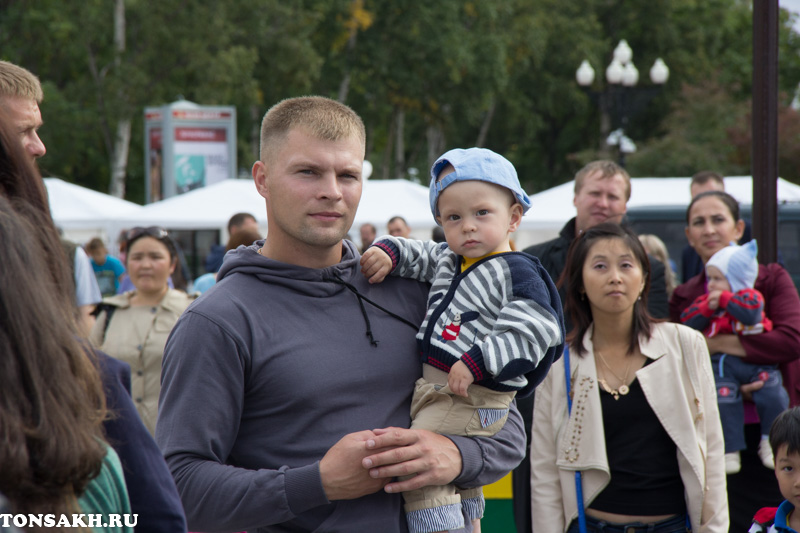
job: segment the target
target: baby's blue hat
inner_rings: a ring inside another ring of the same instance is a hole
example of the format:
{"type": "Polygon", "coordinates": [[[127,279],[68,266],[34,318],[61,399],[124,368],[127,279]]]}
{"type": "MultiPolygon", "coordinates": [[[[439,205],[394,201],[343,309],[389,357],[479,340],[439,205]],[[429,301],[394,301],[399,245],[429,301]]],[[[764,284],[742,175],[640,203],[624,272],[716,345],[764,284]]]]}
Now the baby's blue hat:
{"type": "Polygon", "coordinates": [[[442,191],[453,183],[461,181],[476,180],[491,183],[502,186],[510,190],[523,208],[523,214],[532,206],[529,197],[521,187],[515,168],[506,158],[490,150],[482,148],[470,148],[468,149],[452,149],[441,156],[434,164],[431,170],[430,196],[430,207],[435,219],[439,214],[437,206],[438,198],[442,191]],[[451,165],[455,170],[439,181],[437,176],[447,164],[451,165]]]}
{"type": "Polygon", "coordinates": [[[725,276],[731,286],[731,292],[737,292],[746,288],[753,288],[758,275],[757,244],[754,239],[741,246],[733,243],[729,246],[718,251],[708,260],[706,267],[713,266],[719,269],[725,276]]]}

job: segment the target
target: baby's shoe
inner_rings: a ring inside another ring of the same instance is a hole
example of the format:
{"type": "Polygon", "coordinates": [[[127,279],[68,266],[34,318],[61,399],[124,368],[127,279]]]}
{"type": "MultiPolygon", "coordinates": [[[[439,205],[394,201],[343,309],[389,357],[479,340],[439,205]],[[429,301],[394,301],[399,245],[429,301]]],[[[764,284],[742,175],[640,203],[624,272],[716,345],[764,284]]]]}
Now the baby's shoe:
{"type": "Polygon", "coordinates": [[[769,443],[768,437],[763,436],[760,441],[758,449],[758,455],[764,466],[772,470],[775,468],[774,459],[771,447],[769,443]]]}
{"type": "Polygon", "coordinates": [[[733,474],[738,473],[741,469],[741,463],[740,452],[735,452],[727,453],[724,455],[725,465],[725,470],[726,474],[733,474]]]}

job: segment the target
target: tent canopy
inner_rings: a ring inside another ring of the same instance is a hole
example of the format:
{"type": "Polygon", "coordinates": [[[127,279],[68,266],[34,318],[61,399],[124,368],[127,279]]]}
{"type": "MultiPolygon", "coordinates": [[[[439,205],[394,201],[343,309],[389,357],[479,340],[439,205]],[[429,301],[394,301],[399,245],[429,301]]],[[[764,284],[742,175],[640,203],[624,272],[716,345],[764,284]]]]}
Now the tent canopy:
{"type": "Polygon", "coordinates": [[[140,205],[64,181],[58,178],[45,178],[44,182],[47,190],[51,214],[56,224],[64,229],[97,228],[121,216],[133,216],[142,209],[140,205]]]}
{"type": "MultiPolygon", "coordinates": [[[[159,225],[174,229],[225,229],[231,216],[240,212],[252,213],[260,225],[266,227],[267,223],[265,201],[257,191],[254,182],[249,179],[230,179],[141,207],[139,211],[117,218],[123,225],[159,225]]],[[[353,226],[355,228],[366,222],[374,223],[380,233],[393,215],[403,216],[412,227],[430,228],[434,224],[428,205],[428,188],[405,180],[367,180],[363,187],[362,196],[353,226]]]]}
{"type": "MultiPolygon", "coordinates": [[[[691,178],[631,178],[631,197],[627,205],[628,208],[648,206],[677,206],[688,207],[691,201],[690,188],[691,178]]],[[[532,207],[525,217],[534,227],[559,229],[577,213],[573,204],[574,192],[574,180],[531,196],[532,207]]],[[[724,178],[726,191],[742,204],[748,205],[752,204],[752,178],[748,176],[724,178]]],[[[800,202],[800,186],[779,178],[777,186],[778,203],[800,202]]]]}
{"type": "Polygon", "coordinates": [[[258,193],[252,180],[229,179],[156,202],[142,207],[139,211],[128,216],[119,217],[121,223],[130,226],[147,226],[156,225],[174,229],[213,229],[226,228],[229,218],[236,213],[243,212],[251,213],[261,225],[266,226],[266,217],[264,200],[258,193]]]}
{"type": "MultiPolygon", "coordinates": [[[[248,212],[254,215],[262,228],[267,228],[265,203],[251,179],[230,179],[143,207],[126,201],[53,178],[46,178],[45,183],[48,190],[54,220],[72,238],[80,242],[93,235],[114,236],[122,229],[137,226],[161,225],[171,229],[195,230],[200,229],[220,230],[225,239],[228,219],[235,213],[248,212]]],[[[435,223],[429,208],[428,187],[405,180],[366,180],[351,234],[358,240],[358,227],[366,221],[375,225],[379,235],[385,233],[387,220],[396,215],[404,217],[411,227],[414,238],[428,238],[435,223]]],[[[532,207],[525,216],[514,239],[520,247],[554,237],[563,225],[574,216],[573,193],[574,182],[571,181],[531,196],[532,207]]],[[[632,178],[632,195],[627,208],[645,206],[686,206],[690,203],[689,178],[632,178]]],[[[752,204],[752,179],[748,177],[726,177],[725,182],[727,191],[743,204],[752,204]]],[[[779,202],[800,202],[800,187],[780,178],[777,186],[779,202]]]]}

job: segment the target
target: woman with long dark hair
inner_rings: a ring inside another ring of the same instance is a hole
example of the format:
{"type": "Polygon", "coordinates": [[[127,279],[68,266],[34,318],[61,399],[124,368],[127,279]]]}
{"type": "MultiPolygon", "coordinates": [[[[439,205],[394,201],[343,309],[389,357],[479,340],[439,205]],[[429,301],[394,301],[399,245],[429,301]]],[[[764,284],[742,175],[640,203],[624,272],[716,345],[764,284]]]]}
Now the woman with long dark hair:
{"type": "MultiPolygon", "coordinates": [[[[0,375],[0,433],[3,437],[0,447],[0,491],[8,498],[15,513],[52,513],[56,515],[86,512],[130,513],[130,509],[121,466],[115,452],[103,441],[102,424],[105,414],[105,400],[99,376],[78,339],[69,300],[58,294],[58,285],[51,273],[45,252],[62,252],[56,236],[36,227],[0,195],[0,303],[0,375]],[[53,247],[43,249],[45,242],[53,247]]],[[[28,531],[38,530],[29,526],[28,531]]]]}
{"type": "MultiPolygon", "coordinates": [[[[0,385],[0,492],[8,499],[12,512],[19,514],[54,514],[56,522],[51,528],[28,523],[25,531],[68,531],[58,520],[62,514],[71,518],[72,513],[131,513],[119,458],[103,439],[102,423],[106,417],[105,397],[99,375],[84,346],[80,344],[67,258],[49,214],[45,192],[41,180],[4,116],[0,114],[0,266],[0,385]]],[[[109,527],[104,531],[133,531],[130,527],[109,527]]]]}
{"type": "Polygon", "coordinates": [[[558,533],[584,531],[673,533],[687,531],[726,533],[728,528],[722,436],[709,357],[701,334],[684,326],[654,321],[647,312],[646,300],[651,268],[642,244],[632,231],[612,222],[590,228],[572,242],[562,281],[566,288],[565,308],[572,318],[573,329],[568,336],[569,352],[553,367],[536,394],[531,445],[533,530],[537,533],[558,533]]]}

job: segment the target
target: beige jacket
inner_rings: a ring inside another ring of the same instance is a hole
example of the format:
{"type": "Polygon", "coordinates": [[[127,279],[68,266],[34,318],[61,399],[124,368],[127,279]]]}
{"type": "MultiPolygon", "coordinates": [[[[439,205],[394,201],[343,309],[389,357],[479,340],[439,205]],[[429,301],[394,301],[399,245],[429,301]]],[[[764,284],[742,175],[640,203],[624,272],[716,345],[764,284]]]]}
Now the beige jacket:
{"type": "MultiPolygon", "coordinates": [[[[649,404],[677,447],[680,473],[685,488],[686,502],[693,533],[727,533],[729,528],[724,460],[724,445],[716,398],[716,389],[706,344],[700,333],[684,326],[671,323],[654,324],[653,336],[650,340],[640,339],[640,351],[654,362],[635,372],[649,404]],[[680,337],[684,338],[688,353],[683,358],[680,337]]],[[[563,359],[553,365],[549,374],[536,391],[531,442],[532,500],[533,530],[537,533],[563,533],[578,515],[574,471],[581,470],[584,504],[586,508],[610,481],[596,368],[590,328],[583,340],[588,352],[583,358],[572,352],[570,359],[573,398],[572,416],[568,417],[563,359]]]]}
{"type": "Polygon", "coordinates": [[[103,333],[106,323],[106,313],[102,312],[98,317],[90,336],[91,343],[102,351],[115,358],[128,363],[131,367],[131,394],[138,412],[151,434],[155,432],[162,360],[164,350],[168,335],[179,317],[195,297],[174,289],[170,289],[157,307],[130,306],[130,300],[136,291],[132,291],[106,298],[102,302],[116,307],[104,337],[103,333]]]}

